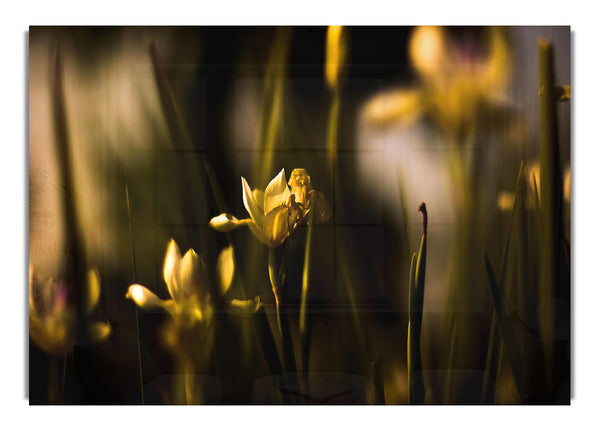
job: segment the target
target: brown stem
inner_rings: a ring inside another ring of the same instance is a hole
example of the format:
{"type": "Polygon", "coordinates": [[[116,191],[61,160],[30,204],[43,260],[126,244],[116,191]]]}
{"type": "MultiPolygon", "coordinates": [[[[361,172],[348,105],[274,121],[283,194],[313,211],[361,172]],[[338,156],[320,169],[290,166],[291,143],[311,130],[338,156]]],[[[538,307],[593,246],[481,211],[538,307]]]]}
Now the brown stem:
{"type": "Polygon", "coordinates": [[[426,236],[427,232],[428,216],[425,202],[422,202],[417,210],[423,214],[423,235],[426,236]]]}

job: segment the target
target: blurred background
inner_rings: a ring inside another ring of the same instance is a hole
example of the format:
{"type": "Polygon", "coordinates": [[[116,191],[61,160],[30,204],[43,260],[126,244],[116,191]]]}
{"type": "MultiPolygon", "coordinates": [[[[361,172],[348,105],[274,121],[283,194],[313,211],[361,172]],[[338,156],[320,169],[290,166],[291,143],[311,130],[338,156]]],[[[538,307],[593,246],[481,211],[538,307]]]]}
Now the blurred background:
{"type": "MultiPolygon", "coordinates": [[[[428,250],[421,347],[430,403],[479,403],[494,310],[482,253],[500,267],[521,161],[527,181],[539,171],[538,38],[554,44],[556,83],[570,84],[570,27],[349,27],[333,30],[326,27],[92,27],[31,27],[29,34],[29,261],[41,277],[66,278],[74,251],[67,240],[63,200],[71,201],[77,213],[86,264],[98,268],[102,292],[94,315],[112,326],[110,337],[101,343],[77,346],[58,358],[64,403],[140,404],[140,366],[148,402],[170,403],[174,400],[162,378],[175,374],[176,362],[160,338],[160,329],[170,317],[163,311],[136,311],[134,303],[124,298],[130,283],[141,283],[162,298],[169,296],[161,273],[168,240],[174,238],[183,251],[193,247],[213,269],[221,249],[231,241],[236,251],[237,272],[232,292],[252,298],[259,294],[268,312],[274,305],[267,269],[267,249],[246,229],[235,230],[229,237],[208,228],[209,219],[223,212],[215,195],[221,192],[228,211],[240,219],[248,216],[243,204],[240,176],[261,190],[283,167],[288,176],[295,167],[307,169],[314,189],[322,192],[334,210],[329,222],[312,227],[307,314],[312,315],[308,370],[365,378],[366,392],[345,402],[403,404],[408,402],[407,367],[408,277],[411,254],[419,249],[423,219],[416,209],[424,200],[429,211],[428,250]],[[71,181],[67,184],[56,149],[61,138],[70,156],[71,181]]],[[[227,404],[261,401],[259,381],[272,375],[254,329],[245,320],[234,320],[230,327],[216,331],[228,361],[217,355],[199,367],[209,389],[204,402],[227,404]]],[[[286,294],[297,363],[303,349],[298,327],[306,228],[300,228],[286,243],[288,281],[286,294]]],[[[30,403],[46,403],[52,357],[30,341],[29,360],[30,403]]],[[[570,104],[557,104],[560,178],[570,173],[570,104]]],[[[521,403],[506,360],[494,377],[498,383],[494,403],[521,403]]],[[[566,205],[565,235],[570,241],[570,207],[566,205]]],[[[570,381],[568,370],[560,376],[567,389],[570,381]]],[[[565,203],[570,204],[570,185],[565,187],[565,203]]],[[[340,383],[357,389],[350,377],[340,383]]],[[[270,329],[277,330],[269,312],[270,329]]]]}

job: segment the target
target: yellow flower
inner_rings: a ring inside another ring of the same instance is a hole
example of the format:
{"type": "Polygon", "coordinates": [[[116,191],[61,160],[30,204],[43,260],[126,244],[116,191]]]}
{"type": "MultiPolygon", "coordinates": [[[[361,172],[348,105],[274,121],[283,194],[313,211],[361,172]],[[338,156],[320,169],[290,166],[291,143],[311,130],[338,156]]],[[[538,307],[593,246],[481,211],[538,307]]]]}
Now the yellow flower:
{"type": "Polygon", "coordinates": [[[483,27],[477,30],[465,28],[452,28],[425,26],[415,28],[410,37],[408,51],[411,63],[422,83],[416,88],[390,89],[377,95],[367,102],[361,113],[361,117],[372,123],[398,122],[404,125],[410,125],[425,114],[446,131],[456,133],[471,130],[480,118],[489,123],[490,112],[505,111],[512,107],[507,91],[508,81],[511,64],[510,47],[504,29],[496,27],[483,27]]]}
{"type": "MultiPolygon", "coordinates": [[[[70,350],[75,342],[76,311],[74,305],[68,304],[68,290],[64,282],[51,279],[39,280],[34,273],[33,267],[30,263],[29,268],[29,333],[35,344],[48,353],[54,355],[62,354],[70,350]]],[[[95,309],[100,295],[100,289],[99,276],[97,270],[89,270],[87,276],[87,281],[86,285],[88,302],[84,305],[83,310],[88,316],[95,309]]],[[[92,341],[101,341],[107,338],[111,331],[110,324],[102,322],[93,322],[87,326],[88,335],[92,341]]]]}
{"type": "Polygon", "coordinates": [[[453,38],[452,29],[441,27],[417,27],[411,36],[409,50],[412,63],[424,82],[424,90],[431,106],[431,110],[443,126],[458,128],[473,121],[480,113],[482,105],[488,107],[502,107],[507,105],[506,89],[510,64],[509,46],[502,29],[494,27],[482,28],[482,34],[471,35],[465,30],[465,34],[453,38]]]}
{"type": "Polygon", "coordinates": [[[329,218],[331,211],[322,194],[312,189],[310,178],[304,169],[294,169],[290,177],[289,188],[286,182],[285,172],[283,168],[276,177],[271,180],[264,192],[258,189],[251,190],[246,180],[242,177],[242,189],[244,206],[250,215],[249,219],[239,220],[231,215],[223,213],[211,219],[210,226],[217,231],[226,232],[242,226],[248,226],[254,235],[269,248],[279,247],[297,227],[308,221],[309,215],[314,214],[318,221],[325,221],[329,218]]]}
{"type": "Polygon", "coordinates": [[[144,309],[152,309],[161,307],[168,311],[176,322],[182,326],[189,327],[201,321],[208,321],[212,311],[209,305],[209,292],[207,286],[207,278],[205,265],[203,260],[193,249],[189,249],[183,257],[175,240],[171,239],[167,248],[163,268],[163,275],[170,297],[166,300],[161,299],[147,288],[139,284],[134,284],[129,287],[126,297],[131,299],[140,307],[144,309]]]}
{"type": "MultiPolygon", "coordinates": [[[[139,284],[134,284],[129,287],[126,297],[131,299],[140,307],[144,309],[162,308],[169,312],[176,324],[183,328],[189,328],[199,323],[210,323],[212,315],[212,308],[210,304],[209,278],[204,261],[193,249],[189,249],[183,257],[175,240],[171,239],[166,252],[163,269],[163,275],[171,299],[162,300],[147,288],[139,284]]],[[[217,263],[217,276],[221,293],[225,294],[228,290],[232,283],[235,269],[232,247],[227,247],[220,253],[217,263]]],[[[257,308],[260,304],[259,300],[244,301],[234,300],[233,307],[248,310],[257,308]]]]}

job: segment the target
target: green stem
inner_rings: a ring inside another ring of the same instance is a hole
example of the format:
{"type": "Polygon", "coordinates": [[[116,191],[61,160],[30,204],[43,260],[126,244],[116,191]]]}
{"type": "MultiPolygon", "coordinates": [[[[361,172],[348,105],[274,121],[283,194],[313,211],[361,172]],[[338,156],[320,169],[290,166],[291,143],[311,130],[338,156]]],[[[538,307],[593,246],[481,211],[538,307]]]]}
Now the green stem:
{"type": "Polygon", "coordinates": [[[408,363],[409,387],[409,404],[424,404],[425,391],[422,370],[421,347],[421,331],[423,311],[425,279],[426,259],[426,248],[427,228],[428,218],[425,203],[423,203],[419,206],[419,210],[423,215],[423,232],[419,251],[418,255],[413,255],[411,262],[409,289],[409,318],[407,347],[408,363]]]}
{"type": "Polygon", "coordinates": [[[308,224],[307,235],[305,247],[305,252],[303,266],[302,285],[301,302],[299,322],[300,330],[302,338],[302,371],[307,372],[308,368],[312,327],[312,320],[311,316],[307,316],[307,310],[306,312],[307,303],[309,278],[310,256],[312,232],[312,213],[308,224]]]}
{"type": "MultiPolygon", "coordinates": [[[[137,307],[134,307],[135,312],[136,328],[137,347],[138,355],[138,361],[140,381],[140,385],[142,405],[146,404],[145,403],[144,394],[144,387],[142,367],[141,346],[140,328],[139,321],[139,317],[137,307]]],[[[127,209],[128,213],[130,236],[131,247],[132,255],[132,259],[134,278],[134,282],[137,282],[137,273],[134,243],[130,202],[128,190],[128,185],[125,186],[127,209]]]]}
{"type": "Polygon", "coordinates": [[[286,317],[281,315],[281,308],[283,304],[282,291],[282,278],[286,278],[282,274],[281,270],[285,263],[280,253],[286,253],[283,248],[276,249],[270,248],[268,263],[269,275],[275,299],[278,325],[282,346],[284,369],[289,372],[295,372],[296,368],[292,343],[291,332],[289,327],[289,323],[286,317]]]}
{"type": "MultiPolygon", "coordinates": [[[[546,370],[550,397],[553,397],[558,385],[557,376],[568,365],[559,363],[558,358],[562,352],[556,349],[556,341],[557,299],[569,300],[569,282],[564,283],[564,264],[561,253],[563,241],[562,222],[562,192],[558,138],[558,132],[554,70],[554,56],[552,44],[540,40],[539,46],[540,146],[540,204],[542,223],[542,241],[540,267],[540,296],[549,305],[542,309],[539,318],[543,343],[546,347],[546,370]]],[[[569,348],[565,345],[567,353],[569,348]]]]}

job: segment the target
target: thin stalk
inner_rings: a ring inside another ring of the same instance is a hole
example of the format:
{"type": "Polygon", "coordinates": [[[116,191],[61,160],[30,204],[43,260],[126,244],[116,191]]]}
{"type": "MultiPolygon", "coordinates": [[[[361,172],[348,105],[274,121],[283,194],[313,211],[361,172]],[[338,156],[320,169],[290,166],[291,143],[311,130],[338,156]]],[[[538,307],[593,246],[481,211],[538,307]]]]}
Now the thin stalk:
{"type": "Polygon", "coordinates": [[[337,158],[337,146],[338,128],[339,116],[340,98],[338,85],[333,90],[327,129],[327,158],[329,166],[333,168],[336,164],[337,158]]]}
{"type": "Polygon", "coordinates": [[[289,372],[295,372],[296,369],[289,323],[286,317],[281,315],[281,308],[283,304],[282,297],[282,282],[285,277],[282,273],[284,264],[283,259],[278,259],[278,254],[285,250],[279,249],[269,248],[268,269],[269,275],[275,300],[278,326],[282,346],[284,369],[289,372]]]}
{"type": "Polygon", "coordinates": [[[425,202],[419,206],[419,210],[423,215],[423,232],[419,252],[417,256],[413,255],[411,262],[411,266],[409,286],[409,326],[407,348],[409,375],[409,404],[424,404],[425,391],[422,371],[421,350],[421,330],[423,314],[426,262],[426,249],[427,227],[428,217],[425,202]]]}
{"type": "Polygon", "coordinates": [[[312,222],[312,214],[308,223],[308,225],[302,276],[302,286],[301,301],[299,323],[302,340],[302,353],[301,364],[303,372],[307,372],[310,355],[309,355],[312,327],[312,317],[307,315],[307,311],[306,310],[307,304],[309,277],[311,243],[313,223],[312,222]]]}
{"type": "Polygon", "coordinates": [[[452,364],[454,359],[454,355],[456,343],[457,329],[458,324],[455,318],[452,324],[452,328],[448,361],[447,369],[444,388],[444,404],[450,404],[451,402],[453,381],[452,364]]]}
{"type": "MultiPolygon", "coordinates": [[[[134,307],[135,312],[136,330],[137,345],[140,382],[142,405],[145,405],[144,390],[143,373],[142,368],[141,345],[139,318],[137,307],[134,307]]],[[[134,282],[138,282],[137,274],[137,270],[135,254],[135,250],[133,232],[131,212],[130,206],[130,202],[128,190],[128,186],[126,184],[125,188],[126,196],[126,200],[128,215],[130,235],[131,248],[132,254],[132,258],[134,282]]]]}
{"type": "Polygon", "coordinates": [[[554,72],[554,55],[552,43],[540,40],[538,48],[539,62],[540,130],[540,204],[542,223],[542,244],[540,256],[540,295],[550,305],[542,309],[539,317],[542,339],[546,349],[546,374],[551,397],[553,397],[558,385],[557,378],[564,367],[559,363],[562,352],[557,349],[556,342],[557,299],[569,300],[568,288],[564,289],[561,283],[563,279],[561,253],[563,241],[562,224],[562,190],[558,138],[558,128],[556,106],[557,96],[554,72]]]}
{"type": "MultiPolygon", "coordinates": [[[[485,375],[482,387],[482,403],[489,404],[495,401],[496,387],[495,382],[490,385],[489,380],[491,370],[495,369],[496,380],[500,374],[502,359],[503,348],[498,325],[498,314],[494,311],[490,330],[485,369],[487,371],[485,375]]],[[[519,170],[512,208],[502,256],[502,260],[498,285],[502,289],[504,285],[506,271],[507,267],[508,253],[513,225],[513,221],[515,217],[517,203],[519,202],[522,188],[520,186],[522,179],[524,165],[522,161],[519,170]]]]}
{"type": "Polygon", "coordinates": [[[522,369],[519,358],[519,346],[514,336],[516,327],[514,325],[514,321],[509,320],[506,309],[506,300],[502,291],[497,282],[487,256],[484,253],[484,258],[491,292],[499,322],[501,335],[507,350],[508,356],[512,369],[519,395],[522,401],[529,401],[529,396],[525,392],[523,382],[522,369]]]}

